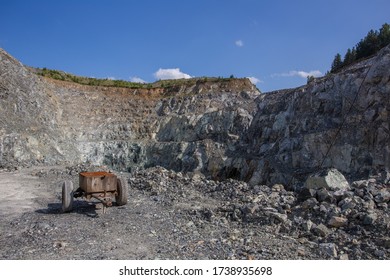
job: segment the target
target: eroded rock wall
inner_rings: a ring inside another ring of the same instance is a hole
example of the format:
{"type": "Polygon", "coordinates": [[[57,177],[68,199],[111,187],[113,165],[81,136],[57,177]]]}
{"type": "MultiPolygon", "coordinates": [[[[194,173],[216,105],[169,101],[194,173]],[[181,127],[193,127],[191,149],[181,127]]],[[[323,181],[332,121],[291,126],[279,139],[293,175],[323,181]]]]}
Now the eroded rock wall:
{"type": "MultiPolygon", "coordinates": [[[[85,161],[95,164],[106,164],[117,169],[128,170],[158,165],[177,171],[197,171],[209,173],[212,164],[217,165],[213,160],[213,154],[220,154],[223,158],[228,148],[234,148],[248,129],[256,109],[255,99],[259,94],[249,81],[244,81],[237,92],[231,89],[232,85],[215,85],[182,90],[180,94],[168,97],[164,97],[160,95],[152,96],[129,89],[96,88],[76,85],[67,85],[57,82],[52,87],[62,101],[63,109],[61,117],[62,128],[68,139],[74,141],[79,156],[77,160],[85,161]]],[[[216,171],[218,166],[212,166],[216,171]]]]}
{"type": "Polygon", "coordinates": [[[260,94],[248,79],[236,79],[221,81],[201,79],[189,86],[183,85],[169,88],[133,89],[96,87],[52,80],[36,76],[2,50],[0,54],[0,111],[1,115],[0,142],[0,166],[27,164],[79,163],[106,164],[118,170],[131,170],[159,165],[177,171],[200,172],[215,179],[233,178],[247,181],[252,184],[271,183],[291,184],[304,181],[309,174],[323,168],[334,167],[347,175],[362,176],[375,169],[388,169],[390,165],[389,129],[390,59],[390,48],[386,47],[375,57],[358,63],[339,73],[316,79],[308,85],[295,89],[260,94]]]}
{"type": "Polygon", "coordinates": [[[0,49],[0,166],[15,166],[29,164],[53,164],[73,157],[74,148],[67,144],[63,145],[66,138],[61,129],[60,119],[61,115],[61,100],[58,100],[58,96],[43,82],[35,75],[26,69],[22,64],[0,49]]]}
{"type": "Polygon", "coordinates": [[[248,133],[249,152],[256,157],[255,164],[255,172],[251,179],[252,184],[267,181],[280,181],[285,183],[300,179],[310,173],[317,171],[321,168],[336,168],[345,174],[356,176],[367,176],[369,172],[389,168],[390,164],[390,147],[389,143],[390,105],[389,101],[390,93],[390,48],[386,47],[377,56],[359,63],[339,73],[318,79],[306,86],[296,89],[265,94],[260,96],[257,101],[258,111],[252,123],[248,133]]]}

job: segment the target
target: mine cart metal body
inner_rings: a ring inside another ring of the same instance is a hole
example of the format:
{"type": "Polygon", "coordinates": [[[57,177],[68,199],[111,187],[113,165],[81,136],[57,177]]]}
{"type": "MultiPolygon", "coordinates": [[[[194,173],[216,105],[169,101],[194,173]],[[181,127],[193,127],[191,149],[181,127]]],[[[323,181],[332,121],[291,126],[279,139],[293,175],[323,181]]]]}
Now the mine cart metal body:
{"type": "Polygon", "coordinates": [[[79,175],[79,184],[80,190],[84,192],[88,196],[92,196],[97,193],[101,194],[106,193],[116,192],[117,188],[117,176],[111,173],[105,172],[80,172],[79,175]]]}
{"type": "Polygon", "coordinates": [[[112,206],[112,202],[114,197],[118,206],[125,205],[127,202],[128,193],[126,181],[121,178],[118,178],[115,174],[103,171],[99,171],[97,172],[83,172],[79,173],[79,188],[75,191],[73,191],[73,185],[71,181],[64,181],[62,188],[62,208],[63,212],[68,212],[72,210],[73,198],[82,197],[89,201],[94,198],[103,203],[103,212],[105,212],[106,207],[112,206]]]}

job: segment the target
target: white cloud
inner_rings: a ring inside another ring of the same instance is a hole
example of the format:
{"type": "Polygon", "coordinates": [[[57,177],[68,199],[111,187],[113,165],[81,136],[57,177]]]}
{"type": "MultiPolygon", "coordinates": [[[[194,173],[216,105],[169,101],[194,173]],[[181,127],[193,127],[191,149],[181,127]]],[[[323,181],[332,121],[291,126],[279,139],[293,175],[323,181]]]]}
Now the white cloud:
{"type": "Polygon", "coordinates": [[[110,76],[111,77],[107,77],[108,80],[118,80],[114,77],[110,76]]]}
{"type": "Polygon", "coordinates": [[[160,68],[157,72],[154,73],[155,78],[160,80],[175,79],[187,79],[191,78],[191,76],[185,73],[181,72],[179,68],[165,69],[160,68]]]}
{"type": "Polygon", "coordinates": [[[148,83],[146,81],[138,77],[130,77],[130,81],[136,83],[148,83]]]}
{"type": "Polygon", "coordinates": [[[244,46],[244,42],[241,40],[237,40],[236,42],[235,40],[235,45],[239,47],[243,47],[244,46]]]}
{"type": "Polygon", "coordinates": [[[262,83],[263,81],[255,77],[247,77],[253,84],[262,83]]]}
{"type": "Polygon", "coordinates": [[[322,76],[322,73],[318,70],[313,70],[308,72],[304,71],[298,71],[295,70],[291,71],[287,72],[289,73],[285,73],[273,74],[272,77],[295,77],[295,76],[303,78],[307,78],[308,76],[312,76],[317,77],[322,76]]]}

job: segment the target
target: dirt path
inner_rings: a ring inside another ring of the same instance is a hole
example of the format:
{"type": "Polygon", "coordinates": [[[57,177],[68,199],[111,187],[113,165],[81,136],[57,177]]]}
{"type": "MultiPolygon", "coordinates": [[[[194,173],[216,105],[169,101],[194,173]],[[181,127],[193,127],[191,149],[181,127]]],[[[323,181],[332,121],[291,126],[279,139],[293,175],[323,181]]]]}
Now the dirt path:
{"type": "MultiPolygon", "coordinates": [[[[2,248],[0,258],[5,259],[89,259],[152,258],[147,235],[139,235],[134,222],[142,222],[138,214],[126,207],[111,207],[107,214],[103,215],[100,205],[83,201],[75,201],[75,210],[70,213],[61,213],[61,190],[60,183],[65,179],[74,181],[74,185],[78,184],[76,176],[67,174],[64,167],[50,167],[40,168],[36,167],[9,172],[0,172],[0,198],[2,202],[0,206],[0,244],[2,248]],[[131,223],[126,217],[131,216],[131,223]]],[[[135,197],[131,200],[133,206],[144,206],[143,202],[135,197]]]]}
{"type": "Polygon", "coordinates": [[[38,177],[30,175],[35,170],[31,169],[17,170],[19,171],[10,172],[0,171],[0,197],[1,201],[0,206],[0,218],[1,220],[14,218],[21,215],[22,213],[29,212],[39,209],[40,207],[38,199],[48,198],[53,195],[45,192],[38,177]]]}

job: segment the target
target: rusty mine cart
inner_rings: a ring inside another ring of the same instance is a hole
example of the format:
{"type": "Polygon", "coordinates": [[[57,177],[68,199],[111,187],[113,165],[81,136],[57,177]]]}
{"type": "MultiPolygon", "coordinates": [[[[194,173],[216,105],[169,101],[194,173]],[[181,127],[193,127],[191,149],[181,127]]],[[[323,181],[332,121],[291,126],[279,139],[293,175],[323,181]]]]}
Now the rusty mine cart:
{"type": "Polygon", "coordinates": [[[103,205],[103,213],[105,213],[107,207],[112,206],[113,197],[115,197],[116,205],[121,206],[127,204],[128,192],[127,184],[125,180],[116,176],[115,174],[102,171],[96,172],[83,172],[79,173],[79,188],[75,191],[73,191],[73,183],[70,181],[63,182],[62,189],[62,212],[71,212],[73,205],[73,198],[82,197],[89,201],[94,198],[100,201],[103,205]]]}

